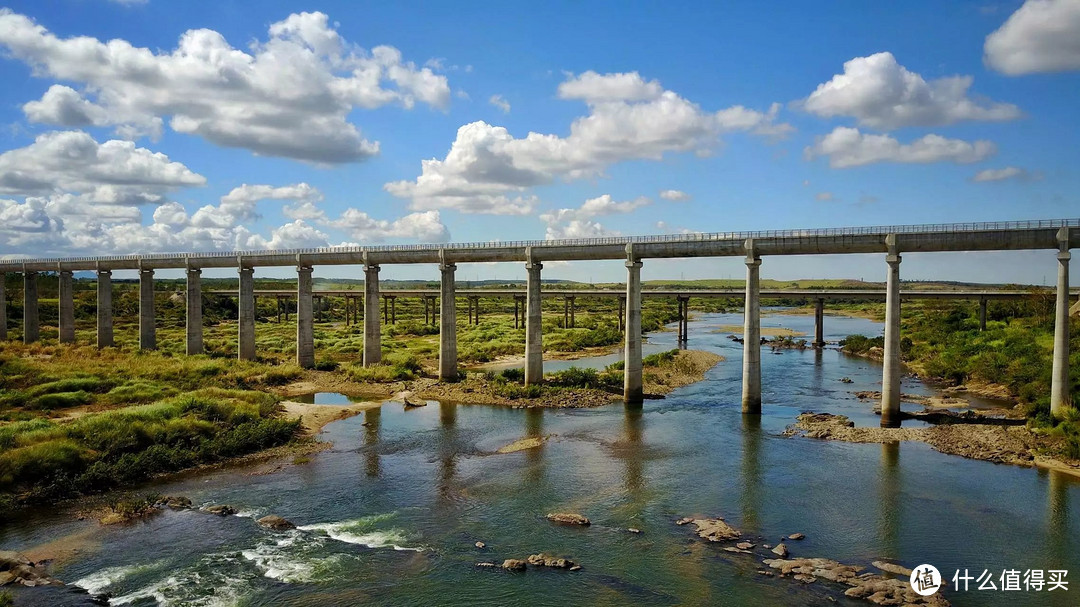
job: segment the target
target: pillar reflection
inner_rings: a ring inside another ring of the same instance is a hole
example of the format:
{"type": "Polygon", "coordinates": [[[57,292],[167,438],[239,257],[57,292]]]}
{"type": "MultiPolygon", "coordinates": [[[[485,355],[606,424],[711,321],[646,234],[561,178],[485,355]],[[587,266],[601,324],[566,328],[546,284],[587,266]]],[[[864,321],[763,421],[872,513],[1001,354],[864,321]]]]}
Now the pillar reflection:
{"type": "Polygon", "coordinates": [[[525,462],[525,481],[530,484],[540,482],[544,476],[544,454],[545,446],[542,441],[543,437],[543,409],[534,407],[525,409],[525,437],[538,439],[541,441],[538,446],[524,450],[525,462]]]}
{"type": "Polygon", "coordinates": [[[381,420],[381,407],[375,407],[364,411],[364,424],[363,449],[365,461],[365,471],[368,477],[381,477],[381,465],[379,453],[379,439],[381,420]]]}
{"type": "Polygon", "coordinates": [[[1048,470],[1048,509],[1047,518],[1050,553],[1048,562],[1054,565],[1062,565],[1062,569],[1070,554],[1069,515],[1069,488],[1075,481],[1063,472],[1055,470],[1048,470]]]}
{"type": "Polygon", "coordinates": [[[742,520],[743,527],[747,529],[760,529],[760,520],[759,515],[762,499],[762,470],[760,458],[761,442],[761,416],[754,414],[743,414],[742,419],[742,452],[741,472],[742,494],[741,498],[742,520]]]}
{"type": "Polygon", "coordinates": [[[439,468],[439,495],[445,495],[451,490],[450,485],[456,476],[457,442],[457,404],[450,402],[439,402],[439,415],[441,434],[438,450],[439,468]]]}
{"type": "Polygon", "coordinates": [[[901,479],[899,463],[900,451],[900,444],[898,440],[881,444],[882,458],[879,491],[879,533],[883,556],[890,558],[899,558],[900,554],[899,544],[901,521],[901,479]]]}
{"type": "Polygon", "coordinates": [[[624,417],[622,447],[623,458],[626,466],[624,483],[627,493],[637,493],[644,489],[644,455],[642,442],[644,431],[643,404],[626,403],[624,407],[624,417]]]}

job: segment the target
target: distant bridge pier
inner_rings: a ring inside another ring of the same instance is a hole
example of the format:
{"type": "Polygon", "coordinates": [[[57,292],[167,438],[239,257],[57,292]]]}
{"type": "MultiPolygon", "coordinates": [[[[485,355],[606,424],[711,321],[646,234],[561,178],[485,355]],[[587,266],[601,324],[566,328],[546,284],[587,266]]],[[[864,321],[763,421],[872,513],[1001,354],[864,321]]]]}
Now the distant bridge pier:
{"type": "Polygon", "coordinates": [[[543,378],[542,342],[541,274],[542,264],[533,258],[531,250],[526,255],[527,259],[526,266],[527,273],[526,296],[526,339],[525,386],[541,383],[543,378]]]}
{"type": "Polygon", "coordinates": [[[467,298],[469,319],[468,324],[475,325],[479,325],[480,307],[478,296],[470,296],[467,298]]]}
{"type": "Polygon", "coordinates": [[[297,296],[297,341],[296,348],[297,364],[303,368],[311,368],[315,366],[313,326],[312,267],[301,262],[298,255],[297,273],[298,277],[297,296]]]}
{"type": "Polygon", "coordinates": [[[238,360],[255,360],[256,356],[255,321],[255,299],[254,292],[253,267],[238,267],[239,279],[238,302],[238,360]]]}
{"type": "Polygon", "coordinates": [[[640,271],[643,263],[633,255],[632,245],[627,245],[627,267],[626,320],[624,363],[624,401],[628,404],[641,404],[644,399],[643,389],[641,316],[642,304],[640,271]]]}
{"type": "MultiPolygon", "coordinates": [[[[455,278],[456,264],[442,262],[439,267],[440,271],[440,329],[439,374],[440,380],[447,381],[456,379],[458,372],[456,329],[456,291],[455,278]]],[[[434,305],[432,305],[432,322],[434,322],[434,305]]]]}
{"type": "Polygon", "coordinates": [[[625,327],[625,309],[626,299],[625,295],[621,295],[618,299],[619,308],[617,321],[618,323],[618,327],[620,332],[624,331],[625,327]]]}
{"type": "Polygon", "coordinates": [[[979,319],[980,331],[986,331],[987,300],[985,297],[981,297],[979,301],[979,319]]]}
{"type": "Polygon", "coordinates": [[[678,318],[678,331],[677,344],[685,346],[688,340],[688,313],[689,296],[677,296],[679,320],[678,318]]]}
{"type": "Polygon", "coordinates": [[[824,298],[817,298],[815,305],[815,338],[813,344],[814,347],[820,349],[825,346],[823,325],[824,317],[824,298]]]}
{"type": "Polygon", "coordinates": [[[97,307],[96,313],[97,327],[96,343],[98,348],[112,347],[114,343],[113,297],[111,280],[112,274],[111,270],[103,269],[98,269],[96,273],[97,307]]]}
{"type": "Polygon", "coordinates": [[[141,268],[139,272],[139,346],[141,350],[156,350],[155,316],[154,301],[154,286],[153,282],[154,270],[150,268],[141,268]]]}
{"type": "Polygon", "coordinates": [[[525,298],[521,296],[515,295],[513,296],[514,306],[514,328],[517,329],[522,328],[525,310],[525,298]],[[521,321],[519,321],[519,307],[521,311],[521,321]]]}
{"type": "Polygon", "coordinates": [[[63,344],[75,343],[73,288],[73,271],[61,269],[58,272],[59,342],[63,344]]]}
{"type": "Polygon", "coordinates": [[[899,273],[901,260],[895,234],[888,234],[885,240],[888,250],[886,261],[888,265],[886,292],[886,308],[882,389],[880,426],[885,427],[900,427],[901,375],[900,328],[900,277],[899,273]]]}
{"type": "Polygon", "coordinates": [[[576,296],[564,296],[564,309],[563,328],[575,328],[576,324],[575,313],[575,308],[576,296]]]}
{"type": "Polygon", "coordinates": [[[381,362],[381,329],[379,311],[379,281],[378,276],[380,269],[379,265],[366,262],[364,266],[365,278],[365,300],[363,359],[363,366],[367,367],[381,362]]]}
{"type": "Polygon", "coordinates": [[[1059,248],[1057,256],[1058,262],[1058,273],[1055,314],[1055,331],[1050,405],[1052,416],[1063,416],[1065,407],[1070,405],[1069,382],[1069,263],[1071,258],[1069,236],[1069,228],[1063,226],[1057,233],[1059,248]]]}
{"type": "Polygon", "coordinates": [[[752,238],[745,241],[747,276],[745,287],[743,349],[742,413],[756,415],[761,414],[761,380],[760,305],[760,274],[761,258],[755,254],[752,238]]]}
{"type": "Polygon", "coordinates": [[[24,285],[23,300],[24,307],[23,316],[24,323],[23,332],[23,341],[25,345],[38,341],[40,334],[38,302],[38,273],[34,271],[23,271],[23,278],[24,285]]]}

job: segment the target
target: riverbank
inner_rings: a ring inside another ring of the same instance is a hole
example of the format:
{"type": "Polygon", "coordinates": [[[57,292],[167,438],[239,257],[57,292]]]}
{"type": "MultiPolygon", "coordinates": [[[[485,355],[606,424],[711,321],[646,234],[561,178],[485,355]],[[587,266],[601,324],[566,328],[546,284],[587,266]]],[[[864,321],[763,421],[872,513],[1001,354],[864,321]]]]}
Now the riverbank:
{"type": "MultiPolygon", "coordinates": [[[[302,380],[274,390],[285,399],[320,392],[335,392],[368,398],[385,400],[407,392],[415,399],[434,400],[526,408],[534,407],[551,408],[584,408],[601,406],[622,399],[621,373],[610,376],[618,381],[604,388],[588,386],[557,386],[559,374],[548,374],[546,382],[532,390],[525,388],[517,381],[507,380],[506,375],[492,372],[466,372],[461,380],[454,382],[441,382],[432,378],[422,378],[393,382],[362,382],[354,381],[338,373],[311,371],[302,380]]],[[[674,351],[670,356],[657,356],[652,364],[647,356],[643,376],[645,397],[661,397],[680,387],[703,380],[707,372],[724,359],[711,351],[674,351]]]]}
{"type": "Polygon", "coordinates": [[[924,442],[941,453],[997,463],[1029,467],[1037,467],[1061,471],[1080,478],[1080,460],[1055,457],[1045,454],[1060,449],[1060,442],[1065,439],[1034,432],[1025,426],[957,423],[920,428],[899,428],[857,427],[844,415],[807,412],[799,415],[796,422],[783,432],[787,436],[803,436],[809,438],[857,443],[888,443],[902,441],[924,442]]]}

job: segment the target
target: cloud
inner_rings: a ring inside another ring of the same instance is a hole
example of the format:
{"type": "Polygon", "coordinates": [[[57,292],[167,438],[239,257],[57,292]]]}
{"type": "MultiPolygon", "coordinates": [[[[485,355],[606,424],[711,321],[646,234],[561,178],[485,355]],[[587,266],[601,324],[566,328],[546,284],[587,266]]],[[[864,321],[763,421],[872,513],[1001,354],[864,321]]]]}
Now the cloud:
{"type": "Polygon", "coordinates": [[[646,82],[637,72],[625,73],[614,73],[602,75],[590,70],[577,76],[571,76],[558,86],[558,96],[563,99],[579,99],[591,104],[618,101],[649,101],[659,98],[664,91],[659,82],[655,80],[646,82]]]}
{"type": "Polygon", "coordinates": [[[1010,75],[1019,75],[1080,69],[1080,3],[1076,0],[1028,0],[997,30],[988,35],[984,44],[984,61],[986,65],[1000,72],[1010,75]]]}
{"type": "Polygon", "coordinates": [[[353,238],[362,241],[381,241],[388,238],[400,238],[413,239],[423,242],[447,242],[450,237],[449,232],[442,222],[438,211],[412,213],[394,221],[372,219],[367,213],[354,209],[347,209],[339,219],[327,224],[345,231],[353,238]]]}
{"type": "Polygon", "coordinates": [[[204,185],[207,180],[180,163],[171,161],[166,155],[137,147],[130,141],[112,140],[100,144],[87,133],[80,131],[65,131],[40,134],[30,146],[0,153],[0,195],[45,195],[61,191],[83,193],[90,200],[107,204],[155,202],[160,194],[175,188],[204,185]]]}
{"type": "Polygon", "coordinates": [[[394,196],[409,199],[412,210],[454,209],[465,213],[528,214],[536,199],[524,194],[527,189],[561,180],[600,177],[608,166],[627,160],[661,160],[665,154],[681,152],[707,153],[718,145],[721,134],[740,131],[776,138],[792,131],[792,126],[776,121],[780,106],[774,103],[766,113],[738,106],[710,113],[669,90],[645,97],[653,88],[650,83],[636,84],[642,79],[636,74],[589,75],[588,71],[579,78],[570,78],[559,87],[562,97],[585,99],[590,113],[573,121],[567,136],[531,132],[524,138],[515,138],[506,128],[479,121],[461,126],[446,158],[423,160],[417,180],[388,182],[383,187],[394,196]]]}
{"type": "Polygon", "coordinates": [[[836,199],[832,193],[827,191],[816,193],[815,200],[825,202],[831,201],[835,201],[836,199]]]}
{"type": "Polygon", "coordinates": [[[449,104],[450,92],[446,77],[404,60],[394,47],[379,46],[367,51],[343,40],[323,13],[298,13],[270,26],[268,40],[251,42],[249,53],[231,46],[218,31],[197,28],[183,33],[171,53],[136,47],[121,39],[105,42],[89,37],[60,38],[25,16],[0,8],[0,44],[12,56],[32,66],[34,75],[81,84],[92,100],[67,85],[52,86],[42,99],[23,106],[29,120],[71,126],[112,125],[123,138],[160,134],[165,118],[173,131],[202,137],[220,146],[248,149],[258,155],[283,157],[324,164],[358,161],[379,153],[379,144],[365,139],[347,117],[355,109],[372,109],[395,103],[409,109],[418,102],[442,109],[449,104]]]}
{"type": "Polygon", "coordinates": [[[662,190],[659,195],[662,199],[674,202],[680,202],[689,200],[693,197],[689,194],[679,190],[670,189],[666,190],[662,190]]]}
{"type": "Polygon", "coordinates": [[[967,94],[973,82],[972,76],[950,76],[929,81],[899,65],[891,52],[882,52],[866,57],[858,57],[844,63],[843,73],[822,84],[800,104],[803,109],[821,117],[850,116],[861,126],[887,130],[911,126],[942,126],[966,120],[1003,121],[1021,117],[1020,109],[1012,104],[974,99],[967,94]]]}
{"type": "Polygon", "coordinates": [[[546,239],[589,238],[616,235],[619,233],[607,230],[600,224],[590,220],[596,217],[615,214],[627,214],[652,202],[646,196],[627,201],[616,201],[609,193],[587,200],[578,208],[564,208],[540,215],[540,219],[547,224],[546,239]]]}
{"type": "Polygon", "coordinates": [[[501,96],[497,94],[493,95],[489,98],[489,103],[499,109],[504,113],[508,114],[511,108],[510,103],[501,96]]]}
{"type": "Polygon", "coordinates": [[[809,160],[827,155],[831,168],[847,168],[883,162],[902,163],[921,163],[950,162],[966,164],[982,160],[996,153],[996,145],[989,141],[981,140],[970,142],[947,138],[934,134],[929,134],[908,144],[901,144],[898,140],[886,135],[863,134],[856,128],[838,127],[829,134],[818,138],[814,145],[805,148],[804,155],[809,160]]]}
{"type": "Polygon", "coordinates": [[[1007,180],[1011,179],[1021,181],[1037,180],[1041,179],[1042,175],[1038,173],[1031,173],[1025,169],[1012,166],[1008,166],[1000,169],[987,169],[977,172],[971,179],[975,182],[994,182],[1007,180]]]}

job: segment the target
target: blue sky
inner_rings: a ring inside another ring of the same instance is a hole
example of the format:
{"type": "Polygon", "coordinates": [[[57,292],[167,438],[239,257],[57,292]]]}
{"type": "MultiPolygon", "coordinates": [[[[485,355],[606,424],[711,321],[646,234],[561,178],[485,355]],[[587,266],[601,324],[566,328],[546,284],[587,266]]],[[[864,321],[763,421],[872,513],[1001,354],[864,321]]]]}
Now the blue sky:
{"type": "MultiPolygon", "coordinates": [[[[71,0],[8,3],[0,16],[0,256],[24,256],[480,240],[1077,217],[1079,210],[1080,0],[866,3],[523,3],[194,2],[71,0]]],[[[905,278],[1031,282],[1055,279],[1053,253],[908,255],[902,273],[905,278]]],[[[884,277],[880,256],[766,259],[765,277],[884,277]]],[[[744,270],[737,259],[646,263],[645,278],[740,277],[744,270]]],[[[548,264],[546,277],[619,281],[621,264],[548,264]]],[[[463,266],[463,278],[520,278],[516,264],[463,266]]],[[[434,268],[384,268],[383,278],[436,277],[434,268]]],[[[321,273],[341,277],[359,272],[337,267],[321,273]]]]}

